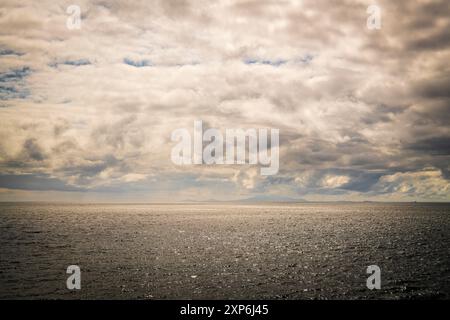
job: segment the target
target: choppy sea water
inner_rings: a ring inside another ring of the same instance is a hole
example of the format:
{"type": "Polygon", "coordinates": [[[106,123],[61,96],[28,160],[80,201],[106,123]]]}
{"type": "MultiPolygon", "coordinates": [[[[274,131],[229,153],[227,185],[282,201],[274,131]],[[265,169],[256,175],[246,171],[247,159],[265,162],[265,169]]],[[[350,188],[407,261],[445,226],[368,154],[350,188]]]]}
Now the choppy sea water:
{"type": "Polygon", "coordinates": [[[9,299],[276,299],[450,299],[450,204],[378,204],[370,203],[326,204],[322,203],[251,205],[212,204],[162,205],[69,204],[3,203],[0,207],[0,299],[9,299]],[[81,269],[81,290],[70,291],[66,287],[66,268],[70,265],[79,265],[81,269]],[[381,269],[381,290],[371,290],[366,288],[366,267],[377,264],[381,269]]]}

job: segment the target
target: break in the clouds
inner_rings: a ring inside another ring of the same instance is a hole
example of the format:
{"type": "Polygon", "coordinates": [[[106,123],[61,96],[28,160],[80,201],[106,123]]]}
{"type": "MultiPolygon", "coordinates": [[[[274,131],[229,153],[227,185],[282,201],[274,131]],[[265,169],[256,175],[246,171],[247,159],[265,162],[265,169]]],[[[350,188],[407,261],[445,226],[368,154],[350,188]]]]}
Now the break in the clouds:
{"type": "Polygon", "coordinates": [[[265,199],[433,201],[450,201],[450,1],[375,1],[381,9],[381,29],[370,30],[366,27],[368,0],[327,1],[323,0],[126,1],[18,1],[0,0],[0,200],[52,200],[133,201],[265,199]],[[280,128],[280,170],[275,176],[261,176],[257,167],[247,165],[177,166],[170,161],[171,132],[178,128],[191,128],[194,120],[202,120],[205,126],[223,131],[227,128],[280,128]],[[77,4],[81,9],[81,29],[68,29],[66,8],[77,4]]]}

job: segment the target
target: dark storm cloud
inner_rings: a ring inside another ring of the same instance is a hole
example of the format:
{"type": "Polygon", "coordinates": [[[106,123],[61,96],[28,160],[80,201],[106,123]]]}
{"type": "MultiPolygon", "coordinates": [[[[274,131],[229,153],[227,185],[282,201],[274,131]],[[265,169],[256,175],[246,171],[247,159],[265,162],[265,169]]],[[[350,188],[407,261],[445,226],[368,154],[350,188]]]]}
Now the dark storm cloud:
{"type": "Polygon", "coordinates": [[[92,64],[90,60],[88,59],[78,59],[76,60],[66,60],[58,62],[53,62],[49,64],[49,66],[57,68],[59,65],[78,66],[84,66],[92,64]]]}
{"type": "Polygon", "coordinates": [[[49,176],[44,174],[32,174],[14,175],[10,175],[0,174],[0,188],[16,189],[27,190],[50,191],[83,191],[83,189],[78,187],[73,187],[58,179],[49,176]]]}
{"type": "Polygon", "coordinates": [[[420,139],[414,142],[407,145],[407,149],[432,155],[445,155],[450,156],[450,136],[443,136],[441,137],[435,137],[423,139],[420,139]]]}
{"type": "Polygon", "coordinates": [[[373,125],[382,122],[390,122],[394,120],[396,115],[400,114],[406,111],[409,106],[403,105],[389,105],[382,103],[380,104],[375,104],[371,110],[369,114],[362,116],[361,121],[368,125],[373,125]]]}
{"type": "Polygon", "coordinates": [[[31,70],[29,67],[23,66],[25,67],[9,70],[5,72],[0,72],[0,100],[6,100],[20,98],[24,98],[28,96],[29,92],[24,83],[24,79],[31,74],[31,70]]]}
{"type": "Polygon", "coordinates": [[[21,56],[24,54],[22,53],[11,49],[5,48],[1,48],[0,46],[0,56],[9,56],[7,55],[21,56]]]}
{"type": "Polygon", "coordinates": [[[27,158],[31,160],[40,161],[44,160],[44,156],[43,152],[38,144],[36,139],[28,139],[24,142],[23,147],[23,152],[25,156],[25,158],[27,158]]]}
{"type": "Polygon", "coordinates": [[[113,155],[107,155],[104,157],[99,159],[95,158],[87,159],[89,163],[83,164],[72,164],[69,166],[63,167],[57,171],[66,175],[77,175],[81,179],[94,177],[106,169],[112,167],[120,165],[120,161],[113,155]]]}
{"type": "Polygon", "coordinates": [[[23,68],[14,69],[0,74],[0,82],[4,83],[18,81],[22,80],[25,77],[31,73],[31,69],[28,67],[21,67],[23,68]]]}
{"type": "Polygon", "coordinates": [[[415,85],[415,88],[420,95],[426,98],[450,98],[450,70],[445,74],[439,74],[434,77],[421,81],[415,85]]]}
{"type": "Polygon", "coordinates": [[[446,25],[443,30],[438,31],[433,34],[427,36],[420,39],[414,40],[409,43],[409,48],[415,50],[423,50],[444,49],[450,47],[450,25],[446,25]]]}
{"type": "Polygon", "coordinates": [[[420,11],[420,15],[411,15],[412,19],[409,19],[408,28],[420,33],[413,38],[414,33],[411,33],[411,37],[408,43],[408,48],[414,50],[440,50],[448,48],[450,45],[450,25],[449,21],[450,3],[445,0],[440,1],[422,2],[417,3],[417,4],[411,1],[411,7],[416,6],[412,10],[420,11]]]}
{"type": "Polygon", "coordinates": [[[362,192],[367,192],[371,191],[373,186],[379,181],[379,178],[387,173],[386,171],[382,172],[374,172],[376,173],[369,172],[357,171],[353,171],[349,174],[351,178],[349,182],[339,187],[342,189],[353,191],[362,192]]]}

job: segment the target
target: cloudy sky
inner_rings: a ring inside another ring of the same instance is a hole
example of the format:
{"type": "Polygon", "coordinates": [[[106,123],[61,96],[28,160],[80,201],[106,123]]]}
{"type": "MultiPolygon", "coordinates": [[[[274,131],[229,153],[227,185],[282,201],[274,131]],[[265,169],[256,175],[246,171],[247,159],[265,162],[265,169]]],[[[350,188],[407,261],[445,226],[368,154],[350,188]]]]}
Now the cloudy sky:
{"type": "Polygon", "coordinates": [[[450,1],[294,0],[260,0],[62,1],[49,0],[31,1],[0,0],[0,200],[111,201],[141,201],[229,200],[257,197],[321,200],[450,201],[450,1]],[[257,165],[206,165],[176,166],[170,159],[172,146],[171,131],[181,127],[192,129],[194,120],[203,120],[204,126],[221,130],[228,128],[278,128],[280,132],[280,171],[274,176],[261,176],[257,165]],[[381,10],[381,29],[367,29],[367,7],[376,3],[381,10]],[[81,28],[72,30],[66,26],[70,4],[81,7],[81,28]]]}

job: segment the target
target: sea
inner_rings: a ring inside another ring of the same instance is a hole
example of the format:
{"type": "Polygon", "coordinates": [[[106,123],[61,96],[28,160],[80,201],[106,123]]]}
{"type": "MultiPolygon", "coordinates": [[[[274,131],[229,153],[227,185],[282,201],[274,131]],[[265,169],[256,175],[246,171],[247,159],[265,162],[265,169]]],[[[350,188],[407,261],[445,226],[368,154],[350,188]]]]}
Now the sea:
{"type": "Polygon", "coordinates": [[[440,203],[309,203],[244,203],[119,204],[41,203],[0,203],[0,299],[290,299],[450,299],[450,204],[440,203]],[[80,289],[68,288],[68,266],[79,266],[80,289]],[[372,276],[373,265],[378,268],[379,289],[368,286],[368,278],[372,276]]]}

